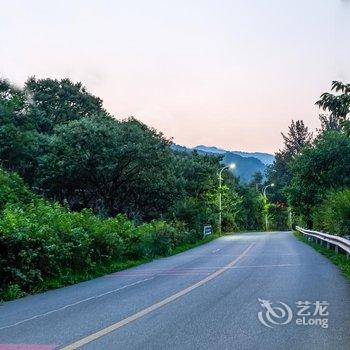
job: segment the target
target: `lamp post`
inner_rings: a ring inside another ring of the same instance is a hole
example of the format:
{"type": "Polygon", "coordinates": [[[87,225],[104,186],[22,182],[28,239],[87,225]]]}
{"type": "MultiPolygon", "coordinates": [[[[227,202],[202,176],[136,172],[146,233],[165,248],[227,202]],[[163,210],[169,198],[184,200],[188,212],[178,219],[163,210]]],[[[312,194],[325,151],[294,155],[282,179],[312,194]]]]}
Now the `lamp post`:
{"type": "Polygon", "coordinates": [[[222,172],[226,169],[233,169],[237,166],[233,163],[223,167],[218,171],[219,187],[219,231],[221,234],[222,216],[222,196],[221,192],[222,182],[222,172]]]}
{"type": "Polygon", "coordinates": [[[268,228],[268,217],[267,206],[267,202],[266,189],[269,187],[273,187],[274,185],[274,183],[271,183],[264,187],[263,191],[263,195],[265,200],[266,205],[265,220],[265,229],[267,232],[268,228]]]}

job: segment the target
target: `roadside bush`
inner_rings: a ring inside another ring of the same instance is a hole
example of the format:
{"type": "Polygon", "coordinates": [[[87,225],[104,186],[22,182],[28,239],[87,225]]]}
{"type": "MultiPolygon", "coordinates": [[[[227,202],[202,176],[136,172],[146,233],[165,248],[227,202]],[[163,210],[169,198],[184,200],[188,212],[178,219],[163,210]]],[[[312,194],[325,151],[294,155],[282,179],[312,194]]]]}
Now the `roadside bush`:
{"type": "Polygon", "coordinates": [[[269,224],[269,228],[275,230],[287,230],[288,228],[288,209],[285,207],[273,204],[269,204],[268,210],[269,224]]]}
{"type": "Polygon", "coordinates": [[[236,215],[236,223],[238,227],[238,230],[260,230],[264,225],[264,218],[263,214],[264,206],[264,197],[257,192],[256,188],[251,188],[248,186],[241,186],[238,192],[242,198],[242,202],[239,207],[238,215],[236,215]]]}
{"type": "Polygon", "coordinates": [[[326,198],[323,203],[323,204],[316,208],[313,213],[313,220],[315,229],[323,230],[330,233],[341,236],[348,235],[350,234],[350,188],[344,190],[330,193],[326,198]]]}
{"type": "Polygon", "coordinates": [[[158,255],[166,255],[170,254],[173,247],[174,238],[175,234],[175,229],[168,224],[164,221],[153,221],[153,222],[141,225],[137,229],[138,232],[141,238],[140,241],[140,247],[142,256],[144,256],[148,258],[152,258],[158,255]]]}
{"type": "Polygon", "coordinates": [[[136,228],[137,233],[140,238],[139,245],[139,254],[144,257],[148,258],[152,258],[156,256],[169,255],[175,247],[184,244],[194,243],[202,238],[202,234],[194,230],[188,230],[183,222],[175,221],[169,223],[165,221],[152,221],[152,222],[141,225],[136,228]]]}
{"type": "Polygon", "coordinates": [[[134,229],[131,223],[122,215],[112,219],[105,220],[95,217],[88,209],[76,214],[57,204],[50,204],[40,199],[20,208],[12,204],[6,205],[0,216],[0,242],[1,258],[0,262],[2,278],[0,284],[1,289],[13,283],[21,287],[24,292],[29,292],[41,285],[47,280],[54,279],[77,273],[90,274],[97,265],[125,260],[126,244],[122,237],[127,235],[128,231],[134,229]]]}
{"type": "Polygon", "coordinates": [[[24,184],[23,180],[15,173],[8,173],[0,168],[0,210],[2,210],[5,204],[12,203],[12,204],[17,203],[29,203],[33,199],[34,195],[28,189],[24,184]]]}
{"type": "Polygon", "coordinates": [[[235,216],[231,213],[224,212],[222,215],[222,231],[225,232],[230,232],[237,231],[238,229],[238,227],[236,223],[235,216]]]}
{"type": "Polygon", "coordinates": [[[170,209],[168,215],[169,219],[173,219],[177,221],[186,223],[186,227],[190,230],[194,230],[201,233],[204,225],[212,225],[215,230],[217,227],[217,220],[218,214],[213,208],[213,206],[208,203],[204,200],[200,200],[196,198],[188,197],[180,200],[175,203],[170,209]]]}
{"type": "Polygon", "coordinates": [[[183,244],[194,243],[203,237],[201,232],[187,227],[185,223],[178,221],[154,221],[137,226],[124,215],[118,215],[113,218],[101,218],[93,214],[91,210],[84,210],[80,212],[73,212],[57,203],[50,203],[28,191],[19,176],[0,171],[0,277],[0,299],[7,300],[22,296],[29,293],[76,282],[79,276],[92,276],[97,271],[101,271],[114,264],[171,254],[174,248],[183,244]]]}

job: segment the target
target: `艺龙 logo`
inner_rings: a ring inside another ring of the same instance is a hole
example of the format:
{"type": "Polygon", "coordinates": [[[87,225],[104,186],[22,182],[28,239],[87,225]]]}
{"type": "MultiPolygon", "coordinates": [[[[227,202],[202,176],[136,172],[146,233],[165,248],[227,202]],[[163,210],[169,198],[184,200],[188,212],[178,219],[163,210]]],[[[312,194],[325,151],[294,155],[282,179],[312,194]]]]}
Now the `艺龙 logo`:
{"type": "Polygon", "coordinates": [[[258,300],[260,303],[264,310],[259,312],[258,313],[258,317],[260,322],[267,327],[271,328],[275,325],[285,325],[291,322],[293,315],[291,308],[286,304],[282,302],[278,302],[279,306],[273,306],[271,302],[267,300],[259,299],[258,300]]]}
{"type": "Polygon", "coordinates": [[[300,326],[319,326],[326,329],[329,327],[328,320],[329,312],[328,310],[329,302],[317,300],[314,302],[307,300],[300,300],[295,303],[297,310],[293,313],[292,308],[285,303],[280,301],[274,304],[271,301],[258,298],[258,300],[263,310],[258,312],[258,320],[265,326],[271,328],[277,325],[285,325],[289,324],[295,315],[295,325],[300,326]]]}

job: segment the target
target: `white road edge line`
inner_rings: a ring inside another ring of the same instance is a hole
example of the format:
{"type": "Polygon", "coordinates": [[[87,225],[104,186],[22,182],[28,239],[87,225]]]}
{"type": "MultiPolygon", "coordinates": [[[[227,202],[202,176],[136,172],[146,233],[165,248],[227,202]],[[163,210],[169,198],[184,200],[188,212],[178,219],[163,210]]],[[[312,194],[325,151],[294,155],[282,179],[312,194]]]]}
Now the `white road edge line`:
{"type": "Polygon", "coordinates": [[[103,293],[84,299],[78,301],[61,307],[56,309],[54,309],[44,313],[35,315],[31,317],[6,326],[0,327],[0,330],[7,329],[35,319],[46,316],[53,313],[66,309],[87,301],[100,298],[106,295],[111,294],[132,286],[154,279],[154,277],[150,277],[152,278],[143,279],[130,284],[125,285],[116,289],[103,293]]]}
{"type": "Polygon", "coordinates": [[[238,262],[251,249],[255,243],[251,243],[239,256],[224,267],[216,271],[205,278],[194,284],[152,305],[126,318],[111,325],[100,330],[85,337],[61,348],[61,350],[74,350],[79,348],[91,342],[128,324],[166,305],[187,294],[193,290],[205,284],[223,273],[238,262]]]}

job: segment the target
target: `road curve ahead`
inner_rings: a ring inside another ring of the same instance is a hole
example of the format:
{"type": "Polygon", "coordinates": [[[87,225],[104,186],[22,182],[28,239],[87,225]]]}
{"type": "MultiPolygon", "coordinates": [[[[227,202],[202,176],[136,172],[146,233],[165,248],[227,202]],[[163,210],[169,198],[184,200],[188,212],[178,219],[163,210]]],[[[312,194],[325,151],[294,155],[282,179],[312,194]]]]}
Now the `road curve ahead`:
{"type": "Polygon", "coordinates": [[[336,267],[310,247],[299,241],[289,232],[273,232],[269,233],[246,233],[227,236],[175,256],[160,259],[140,266],[75,285],[5,303],[0,306],[0,350],[99,349],[115,350],[122,349],[285,349],[350,349],[350,286],[336,267]]]}

